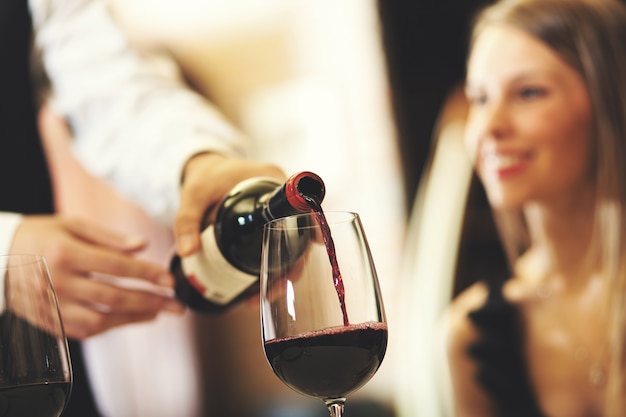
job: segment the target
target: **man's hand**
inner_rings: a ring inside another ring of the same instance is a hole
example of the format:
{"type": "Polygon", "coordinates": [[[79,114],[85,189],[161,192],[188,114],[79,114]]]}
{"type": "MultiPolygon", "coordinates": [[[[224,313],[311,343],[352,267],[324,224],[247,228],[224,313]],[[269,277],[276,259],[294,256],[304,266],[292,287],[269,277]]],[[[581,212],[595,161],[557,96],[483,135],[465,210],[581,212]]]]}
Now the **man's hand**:
{"type": "Polygon", "coordinates": [[[173,279],[168,271],[157,265],[136,258],[132,255],[146,246],[141,237],[121,235],[86,221],[55,216],[25,216],[16,232],[10,253],[36,253],[45,257],[49,266],[67,336],[71,338],[83,339],[120,325],[151,320],[164,310],[176,313],[182,312],[183,308],[178,302],[166,295],[160,295],[156,292],[120,287],[92,276],[99,274],[142,280],[170,290],[173,286],[173,279]]]}
{"type": "Polygon", "coordinates": [[[205,212],[214,209],[226,194],[238,183],[248,178],[255,177],[271,177],[281,181],[286,180],[286,176],[280,168],[274,165],[247,160],[226,157],[222,155],[210,153],[203,153],[192,157],[188,162],[185,168],[181,190],[180,207],[175,220],[175,231],[177,253],[182,257],[187,256],[198,250],[200,246],[200,228],[205,212]]]}

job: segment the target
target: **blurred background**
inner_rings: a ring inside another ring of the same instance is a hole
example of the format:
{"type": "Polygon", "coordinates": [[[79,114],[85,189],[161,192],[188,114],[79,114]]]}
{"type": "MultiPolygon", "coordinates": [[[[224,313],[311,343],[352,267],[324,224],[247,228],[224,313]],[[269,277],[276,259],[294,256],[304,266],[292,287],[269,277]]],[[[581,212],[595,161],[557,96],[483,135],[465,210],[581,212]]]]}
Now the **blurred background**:
{"type": "MultiPolygon", "coordinates": [[[[421,0],[417,2],[386,0],[255,0],[230,2],[203,0],[109,0],[112,10],[133,41],[143,48],[166,49],[175,56],[191,86],[207,96],[251,139],[252,157],[277,163],[288,173],[308,169],[320,175],[328,186],[323,209],[359,211],[369,239],[387,308],[390,336],[388,353],[376,377],[347,402],[346,415],[435,417],[446,414],[446,400],[439,387],[445,383],[445,372],[434,359],[442,353],[436,330],[437,319],[451,296],[482,274],[501,267],[502,261],[490,214],[462,147],[463,98],[450,95],[463,77],[466,36],[470,17],[485,1],[421,0]],[[451,108],[450,118],[443,117],[442,110],[451,108]]],[[[258,307],[241,306],[220,317],[195,316],[204,379],[204,408],[220,416],[327,416],[326,408],[289,390],[273,374],[265,360],[261,346],[258,307]]]]}

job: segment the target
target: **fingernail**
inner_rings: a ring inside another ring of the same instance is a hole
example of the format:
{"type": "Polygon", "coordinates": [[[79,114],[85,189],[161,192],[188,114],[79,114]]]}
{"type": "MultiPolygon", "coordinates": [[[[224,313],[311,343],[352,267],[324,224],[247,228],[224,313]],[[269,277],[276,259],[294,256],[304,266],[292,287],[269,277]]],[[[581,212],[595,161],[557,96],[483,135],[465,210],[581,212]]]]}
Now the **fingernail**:
{"type": "Polygon", "coordinates": [[[144,245],[146,241],[145,240],[142,236],[138,235],[127,235],[125,238],[125,244],[130,247],[135,247],[139,246],[144,245]]]}
{"type": "Polygon", "coordinates": [[[157,283],[162,286],[168,287],[172,287],[174,285],[174,281],[173,277],[169,274],[168,273],[164,273],[157,279],[157,283]]]}
{"type": "Polygon", "coordinates": [[[179,238],[178,247],[178,249],[179,253],[183,256],[185,256],[192,252],[195,243],[193,237],[189,235],[184,235],[179,238]]]}
{"type": "Polygon", "coordinates": [[[175,301],[168,301],[164,306],[164,310],[172,313],[179,314],[183,313],[185,309],[186,308],[179,303],[175,301]]]}

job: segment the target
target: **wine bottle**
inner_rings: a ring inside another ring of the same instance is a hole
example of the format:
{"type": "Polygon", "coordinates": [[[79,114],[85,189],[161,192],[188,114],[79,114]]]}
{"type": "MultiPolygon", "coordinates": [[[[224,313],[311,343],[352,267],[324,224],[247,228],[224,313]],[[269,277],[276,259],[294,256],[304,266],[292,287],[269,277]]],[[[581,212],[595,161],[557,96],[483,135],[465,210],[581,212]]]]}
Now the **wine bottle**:
{"type": "Polygon", "coordinates": [[[224,198],[219,205],[214,223],[209,224],[207,213],[201,226],[202,249],[190,256],[182,258],[176,255],[172,260],[170,268],[175,278],[175,289],[177,298],[193,310],[205,313],[219,313],[259,292],[259,276],[263,230],[264,224],[273,219],[310,211],[314,207],[318,207],[325,195],[325,185],[319,176],[311,172],[304,171],[292,175],[283,184],[271,178],[251,178],[236,185],[224,198]]]}

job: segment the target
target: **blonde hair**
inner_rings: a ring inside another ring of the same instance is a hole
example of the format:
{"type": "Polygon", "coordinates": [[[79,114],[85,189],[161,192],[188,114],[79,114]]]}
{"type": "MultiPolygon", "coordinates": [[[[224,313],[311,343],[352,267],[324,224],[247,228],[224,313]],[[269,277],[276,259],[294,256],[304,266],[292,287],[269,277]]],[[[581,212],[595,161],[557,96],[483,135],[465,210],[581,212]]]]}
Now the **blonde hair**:
{"type": "MultiPolygon", "coordinates": [[[[520,29],[546,44],[583,77],[591,100],[593,115],[592,133],[594,140],[594,148],[592,157],[593,177],[597,194],[591,257],[599,260],[608,278],[609,308],[609,329],[608,342],[612,353],[607,384],[605,417],[626,417],[626,41],[626,7],[617,0],[503,0],[485,9],[478,15],[473,27],[472,43],[486,25],[503,24],[520,29]]],[[[496,210],[495,214],[509,261],[513,263],[529,243],[522,212],[496,210]]]]}

